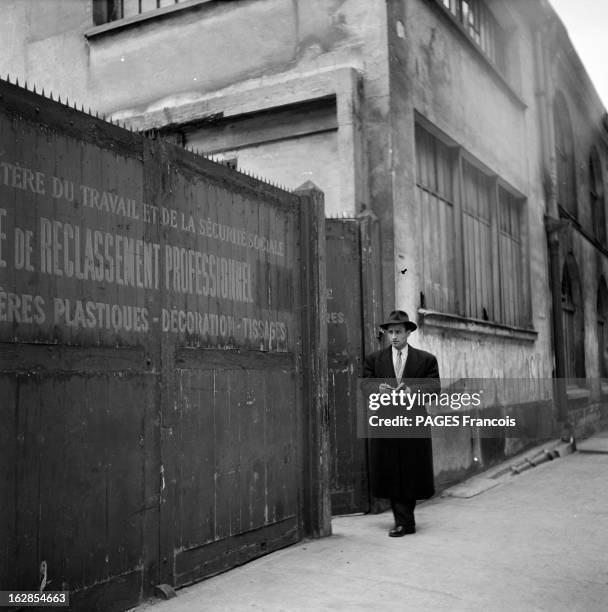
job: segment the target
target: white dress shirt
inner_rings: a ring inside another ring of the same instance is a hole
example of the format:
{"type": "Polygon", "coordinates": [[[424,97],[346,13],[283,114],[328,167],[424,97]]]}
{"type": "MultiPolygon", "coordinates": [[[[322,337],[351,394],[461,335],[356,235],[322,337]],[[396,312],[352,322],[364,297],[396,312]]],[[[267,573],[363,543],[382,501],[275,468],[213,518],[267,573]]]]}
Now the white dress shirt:
{"type": "Polygon", "coordinates": [[[401,350],[396,349],[393,345],[392,350],[392,356],[394,369],[396,373],[397,382],[401,382],[405,365],[407,359],[408,349],[407,343],[401,350]],[[400,351],[401,355],[401,365],[399,369],[397,367],[397,358],[400,351]]]}

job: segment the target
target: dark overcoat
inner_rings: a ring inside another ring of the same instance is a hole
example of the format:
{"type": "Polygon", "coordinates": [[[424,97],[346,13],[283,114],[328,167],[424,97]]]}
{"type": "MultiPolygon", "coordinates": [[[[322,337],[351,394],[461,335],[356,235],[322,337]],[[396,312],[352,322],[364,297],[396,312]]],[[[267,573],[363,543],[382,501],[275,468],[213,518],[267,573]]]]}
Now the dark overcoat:
{"type": "MultiPolygon", "coordinates": [[[[372,492],[376,497],[402,500],[431,498],[434,494],[434,479],[432,453],[432,442],[430,434],[426,437],[396,438],[378,438],[370,440],[370,481],[372,492]]],[[[408,353],[402,378],[407,386],[408,379],[433,379],[425,387],[426,392],[439,392],[439,374],[437,360],[433,354],[408,346],[408,353]]],[[[363,376],[367,378],[393,378],[393,384],[397,381],[392,358],[392,348],[389,347],[365,357],[363,376]]]]}

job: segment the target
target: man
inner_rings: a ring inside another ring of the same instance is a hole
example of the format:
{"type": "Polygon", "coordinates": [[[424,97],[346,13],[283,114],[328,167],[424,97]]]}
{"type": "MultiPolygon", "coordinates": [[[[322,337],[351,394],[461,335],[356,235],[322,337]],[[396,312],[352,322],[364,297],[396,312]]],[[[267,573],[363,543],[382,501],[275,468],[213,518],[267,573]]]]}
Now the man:
{"type": "MultiPolygon", "coordinates": [[[[415,533],[414,509],[417,499],[427,499],[434,495],[434,482],[431,439],[429,434],[423,437],[377,438],[370,440],[371,470],[370,476],[372,493],[377,497],[390,499],[396,526],[388,532],[390,537],[399,537],[415,533]]],[[[389,392],[393,389],[404,389],[406,393],[417,391],[419,384],[415,389],[408,387],[408,380],[431,379],[424,386],[424,392],[438,392],[440,384],[437,360],[432,354],[407,345],[408,336],[418,327],[403,310],[391,311],[387,321],[381,324],[392,345],[365,358],[363,376],[367,378],[385,378],[393,380],[379,384],[378,392],[389,392]]],[[[417,406],[420,411],[425,409],[421,406],[417,406]]]]}

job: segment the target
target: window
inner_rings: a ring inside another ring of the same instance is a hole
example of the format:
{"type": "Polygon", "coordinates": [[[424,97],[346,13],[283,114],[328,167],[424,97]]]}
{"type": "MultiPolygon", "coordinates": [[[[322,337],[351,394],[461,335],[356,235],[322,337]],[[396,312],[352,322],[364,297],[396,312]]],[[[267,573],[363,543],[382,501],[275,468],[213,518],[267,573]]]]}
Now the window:
{"type": "Polygon", "coordinates": [[[605,205],[603,185],[600,160],[597,150],[594,146],[590,152],[589,165],[589,185],[591,212],[594,236],[602,245],[606,245],[606,228],[605,205]]]}
{"type": "Polygon", "coordinates": [[[563,267],[561,295],[562,299],[562,319],[566,365],[565,377],[568,379],[585,378],[584,352],[584,325],[580,284],[578,268],[573,256],[569,254],[563,267]]]}
{"type": "Polygon", "coordinates": [[[565,376],[570,379],[575,377],[574,357],[575,311],[575,307],[570,277],[567,268],[564,267],[561,292],[562,302],[562,320],[566,361],[566,369],[565,376]]]}
{"type": "Polygon", "coordinates": [[[93,14],[95,26],[125,18],[131,17],[162,8],[171,6],[187,0],[93,0],[93,14]]]}
{"type": "Polygon", "coordinates": [[[608,290],[605,279],[601,277],[599,282],[597,298],[597,330],[598,352],[598,372],[600,378],[608,378],[608,356],[606,352],[608,348],[606,344],[606,326],[608,319],[608,290]]]}
{"type": "Polygon", "coordinates": [[[505,32],[485,3],[481,0],[440,0],[442,4],[460,24],[468,35],[483,52],[494,66],[502,73],[506,73],[506,37],[505,32]]]}
{"type": "Polygon", "coordinates": [[[421,305],[443,312],[458,312],[456,289],[454,203],[454,155],[447,146],[417,125],[416,130],[417,175],[418,192],[422,216],[423,240],[424,247],[423,256],[424,295],[426,303],[421,305]]]}
{"type": "Polygon", "coordinates": [[[463,161],[462,166],[463,191],[462,208],[464,268],[465,302],[465,316],[483,320],[499,320],[494,311],[494,301],[492,277],[492,234],[490,214],[492,193],[492,180],[468,162],[463,161]]]}
{"type": "Polygon", "coordinates": [[[562,210],[576,219],[577,213],[577,206],[575,172],[575,164],[572,128],[566,102],[562,94],[558,92],[555,97],[553,108],[555,141],[555,148],[557,179],[557,201],[562,210]]]}
{"type": "Polygon", "coordinates": [[[523,202],[498,177],[483,170],[468,158],[458,146],[449,146],[418,124],[416,128],[417,189],[422,225],[421,237],[423,288],[421,306],[436,311],[455,314],[472,319],[502,323],[514,327],[529,327],[529,301],[524,263],[524,244],[522,224],[523,202]]]}
{"type": "Polygon", "coordinates": [[[505,189],[499,186],[499,220],[498,225],[499,235],[498,239],[501,286],[501,319],[504,323],[514,326],[522,324],[525,320],[527,308],[526,300],[527,292],[520,289],[524,286],[523,259],[524,247],[522,237],[521,202],[505,189]]]}

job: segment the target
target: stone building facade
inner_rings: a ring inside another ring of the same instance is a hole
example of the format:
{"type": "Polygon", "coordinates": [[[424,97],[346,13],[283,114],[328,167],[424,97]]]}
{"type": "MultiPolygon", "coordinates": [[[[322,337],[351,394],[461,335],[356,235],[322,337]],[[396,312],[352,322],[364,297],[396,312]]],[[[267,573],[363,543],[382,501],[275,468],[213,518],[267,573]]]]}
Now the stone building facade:
{"type": "MultiPolygon", "coordinates": [[[[421,325],[412,344],[436,353],[445,379],[479,378],[507,380],[497,401],[503,411],[518,408],[532,439],[538,411],[553,424],[570,423],[578,433],[595,428],[602,418],[600,377],[606,376],[605,330],[608,306],[605,200],[608,134],[604,109],[557,16],[545,0],[515,3],[504,0],[153,0],[92,0],[88,2],[12,0],[0,44],[0,71],[89,107],[139,130],[152,130],[179,144],[293,189],[310,180],[324,192],[326,212],[330,217],[374,216],[379,226],[378,268],[382,286],[382,311],[403,308],[421,325]],[[553,388],[549,382],[556,374],[582,381],[553,388]]],[[[528,441],[517,438],[487,441],[464,429],[457,435],[437,433],[435,468],[446,480],[521,449],[528,441]]]]}

